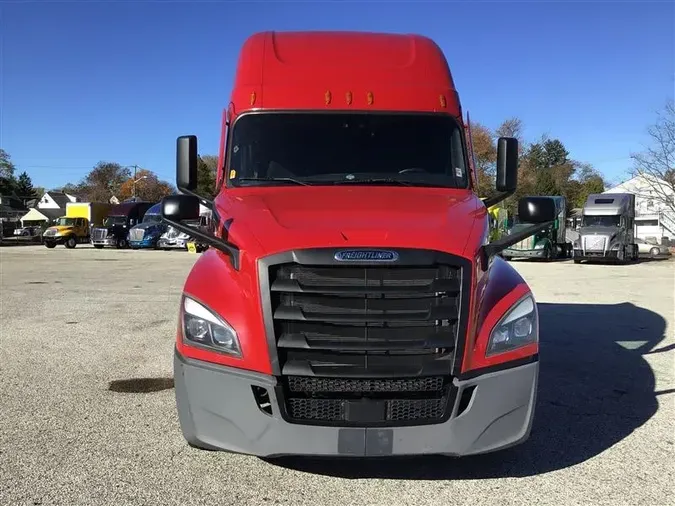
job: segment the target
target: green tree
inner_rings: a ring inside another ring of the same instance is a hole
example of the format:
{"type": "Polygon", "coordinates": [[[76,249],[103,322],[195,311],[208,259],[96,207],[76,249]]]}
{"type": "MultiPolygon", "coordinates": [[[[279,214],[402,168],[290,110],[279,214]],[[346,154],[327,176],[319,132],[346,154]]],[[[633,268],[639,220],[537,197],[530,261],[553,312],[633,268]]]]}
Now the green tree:
{"type": "Polygon", "coordinates": [[[538,195],[557,195],[560,193],[558,185],[556,183],[552,170],[549,168],[539,168],[536,173],[536,191],[538,195]]]}
{"type": "Polygon", "coordinates": [[[14,175],[16,169],[9,154],[4,150],[0,148],[0,195],[10,195],[15,193],[17,181],[14,175]]]}
{"type": "Polygon", "coordinates": [[[16,193],[18,197],[25,198],[33,198],[38,197],[32,183],[30,176],[24,171],[19,176],[17,180],[16,189],[16,193]]]}
{"type": "Polygon", "coordinates": [[[495,183],[495,176],[497,156],[497,137],[514,137],[519,140],[519,152],[522,153],[524,147],[524,143],[522,134],[523,126],[522,121],[518,118],[514,117],[506,120],[494,131],[482,124],[477,122],[471,124],[471,132],[478,188],[478,192],[481,197],[490,197],[496,194],[495,183]]]}
{"type": "Polygon", "coordinates": [[[122,167],[119,163],[101,161],[76,185],[69,184],[64,187],[64,192],[67,187],[69,191],[79,196],[85,201],[96,202],[108,202],[112,196],[118,196],[122,185],[125,182],[131,177],[131,170],[127,167],[122,167]]]}
{"type": "Polygon", "coordinates": [[[217,157],[212,155],[205,155],[198,158],[198,181],[197,192],[198,194],[208,198],[213,198],[215,195],[215,190],[217,170],[217,157]]]}
{"type": "Polygon", "coordinates": [[[577,169],[577,174],[575,179],[571,179],[567,182],[565,195],[568,202],[568,209],[583,207],[589,194],[593,194],[602,193],[607,186],[601,174],[589,164],[583,163],[579,163],[577,169]]]}

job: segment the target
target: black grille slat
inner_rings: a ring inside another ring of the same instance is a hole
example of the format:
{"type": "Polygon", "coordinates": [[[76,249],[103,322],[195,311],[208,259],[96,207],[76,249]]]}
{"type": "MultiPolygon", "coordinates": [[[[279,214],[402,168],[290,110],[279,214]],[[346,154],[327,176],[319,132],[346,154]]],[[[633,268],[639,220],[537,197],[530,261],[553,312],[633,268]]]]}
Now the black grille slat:
{"type": "Polygon", "coordinates": [[[359,297],[334,297],[322,295],[310,295],[282,294],[274,314],[274,318],[282,320],[332,321],[335,317],[336,321],[373,322],[396,320],[425,321],[434,320],[456,320],[458,316],[457,302],[455,297],[441,296],[418,298],[372,298],[367,296],[359,297]]]}
{"type": "Polygon", "coordinates": [[[334,338],[308,339],[304,336],[300,334],[283,334],[278,341],[278,347],[288,349],[301,349],[347,351],[401,351],[413,349],[430,349],[446,347],[448,344],[448,340],[446,336],[431,337],[431,338],[416,339],[409,337],[406,339],[375,339],[370,337],[366,340],[359,338],[334,338]]]}
{"type": "Polygon", "coordinates": [[[301,351],[289,351],[287,359],[282,367],[282,375],[349,377],[366,377],[379,378],[429,376],[446,374],[452,358],[452,353],[431,353],[424,353],[420,350],[416,350],[415,354],[353,354],[313,352],[303,350],[301,351]]]}
{"type": "Polygon", "coordinates": [[[390,350],[395,351],[419,349],[448,348],[454,347],[455,343],[456,326],[452,324],[438,326],[433,322],[425,325],[385,326],[338,325],[327,323],[299,322],[280,322],[280,335],[276,345],[280,348],[287,349],[302,349],[348,351],[381,351],[390,350]]]}
{"type": "Polygon", "coordinates": [[[390,267],[345,267],[303,266],[296,264],[278,266],[274,282],[293,280],[305,287],[342,287],[346,286],[359,287],[396,287],[429,286],[435,281],[441,279],[457,279],[456,273],[452,267],[424,267],[408,268],[396,266],[390,267]]]}
{"type": "Polygon", "coordinates": [[[415,313],[414,315],[397,313],[373,314],[368,314],[364,316],[357,314],[313,313],[304,313],[298,308],[279,308],[274,314],[274,318],[278,320],[299,321],[325,322],[346,323],[377,323],[438,320],[449,319],[454,320],[458,317],[456,311],[444,310],[446,311],[433,310],[426,313],[415,313]]]}
{"type": "Polygon", "coordinates": [[[423,297],[432,295],[438,292],[454,293],[458,293],[460,288],[458,280],[453,279],[447,280],[437,280],[433,282],[420,285],[389,285],[383,286],[378,284],[360,285],[354,286],[346,284],[342,285],[303,285],[298,280],[286,279],[276,279],[271,287],[271,292],[300,293],[333,294],[337,295],[342,294],[350,295],[359,294],[395,294],[401,297],[423,297]]]}
{"type": "MultiPolygon", "coordinates": [[[[368,426],[438,423],[448,417],[456,391],[451,376],[457,344],[463,275],[460,261],[452,265],[437,264],[440,258],[425,252],[430,264],[420,262],[380,265],[367,264],[331,265],[327,256],[326,265],[306,265],[292,262],[309,258],[300,250],[282,264],[268,264],[265,285],[269,299],[269,329],[274,332],[280,380],[277,392],[282,412],[289,421],[298,423],[368,426]]],[[[454,262],[453,257],[444,253],[444,261],[454,262]]]]}

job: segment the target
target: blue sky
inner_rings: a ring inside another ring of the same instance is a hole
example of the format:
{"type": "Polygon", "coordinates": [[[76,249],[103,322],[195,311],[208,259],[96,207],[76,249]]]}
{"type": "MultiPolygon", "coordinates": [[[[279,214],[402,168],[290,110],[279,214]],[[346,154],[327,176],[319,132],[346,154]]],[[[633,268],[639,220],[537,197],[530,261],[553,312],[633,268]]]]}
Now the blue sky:
{"type": "Polygon", "coordinates": [[[629,154],[647,143],[645,130],[675,89],[675,8],[673,2],[623,1],[454,2],[346,1],[283,2],[249,0],[237,2],[113,1],[21,2],[0,3],[0,129],[0,146],[9,152],[18,169],[27,171],[35,184],[49,188],[80,180],[100,159],[142,166],[173,182],[176,136],[189,133],[198,134],[202,154],[217,153],[221,109],[227,104],[239,47],[248,35],[258,30],[335,29],[422,33],[436,40],[447,55],[464,108],[472,118],[494,128],[506,117],[517,116],[524,120],[526,137],[532,141],[545,133],[562,140],[575,159],[592,163],[611,180],[620,180],[630,166],[629,154]]]}

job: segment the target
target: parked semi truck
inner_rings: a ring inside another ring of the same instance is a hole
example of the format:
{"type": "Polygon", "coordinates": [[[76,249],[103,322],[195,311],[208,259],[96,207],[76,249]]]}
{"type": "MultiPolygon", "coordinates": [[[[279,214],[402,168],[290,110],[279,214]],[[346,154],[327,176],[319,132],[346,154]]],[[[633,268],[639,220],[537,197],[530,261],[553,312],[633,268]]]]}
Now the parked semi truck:
{"type": "Polygon", "coordinates": [[[582,210],[581,225],[579,229],[579,237],[575,240],[573,257],[575,263],[579,263],[583,260],[610,260],[622,263],[637,260],[639,255],[638,246],[635,240],[635,195],[630,193],[611,193],[607,194],[593,194],[589,195],[582,210]]]}
{"type": "Polygon", "coordinates": [[[504,250],[502,254],[503,258],[507,260],[514,258],[538,258],[548,260],[571,257],[571,245],[566,238],[566,212],[567,202],[565,196],[527,196],[518,200],[518,222],[511,228],[511,233],[517,233],[532,226],[534,224],[519,217],[533,214],[529,208],[539,207],[546,199],[555,207],[556,217],[553,223],[548,227],[533,234],[504,250]]]}
{"type": "Polygon", "coordinates": [[[75,248],[78,243],[89,243],[91,227],[102,223],[110,209],[112,205],[105,203],[97,203],[93,202],[81,203],[67,203],[65,216],[58,218],[53,226],[47,228],[44,232],[42,237],[44,245],[48,248],[53,248],[59,244],[63,244],[67,248],[75,248]]]}
{"type": "Polygon", "coordinates": [[[129,229],[138,223],[149,208],[154,204],[150,202],[136,201],[138,202],[126,202],[113,206],[108,215],[103,222],[102,226],[93,228],[91,232],[91,242],[95,248],[100,249],[106,246],[113,246],[117,248],[126,248],[129,246],[128,241],[128,235],[129,229]]]}
{"type": "Polygon", "coordinates": [[[182,194],[163,198],[161,214],[169,225],[209,245],[190,270],[181,295],[174,361],[175,395],[182,433],[191,446],[269,456],[289,455],[376,456],[415,454],[467,455],[492,451],[523,442],[530,435],[538,384],[539,323],[535,299],[525,280],[496,253],[554,221],[555,207],[544,203],[521,218],[538,225],[490,243],[488,209],[516,191],[518,143],[514,138],[498,138],[496,181],[498,195],[482,202],[475,192],[475,174],[460,102],[445,56],[433,41],[423,36],[347,32],[267,32],[252,35],[241,48],[229,105],[224,111],[215,200],[197,194],[197,137],[178,137],[176,183],[182,194]],[[184,222],[199,218],[199,203],[213,210],[213,232],[197,231],[184,222]]]}
{"type": "MultiPolygon", "coordinates": [[[[188,248],[188,244],[194,240],[191,236],[186,233],[169,226],[165,232],[161,236],[158,243],[158,247],[165,250],[174,249],[182,249],[184,250],[188,248]]],[[[210,225],[211,219],[211,212],[207,207],[200,204],[199,217],[197,220],[192,220],[184,223],[207,232],[210,225]]],[[[201,242],[198,248],[200,252],[207,249],[208,245],[201,242]]]]}
{"type": "Polygon", "coordinates": [[[161,204],[157,203],[148,209],[145,213],[141,222],[133,226],[129,229],[128,238],[129,245],[134,249],[143,248],[158,248],[160,239],[162,235],[168,228],[166,224],[162,221],[161,214],[161,204]]]}

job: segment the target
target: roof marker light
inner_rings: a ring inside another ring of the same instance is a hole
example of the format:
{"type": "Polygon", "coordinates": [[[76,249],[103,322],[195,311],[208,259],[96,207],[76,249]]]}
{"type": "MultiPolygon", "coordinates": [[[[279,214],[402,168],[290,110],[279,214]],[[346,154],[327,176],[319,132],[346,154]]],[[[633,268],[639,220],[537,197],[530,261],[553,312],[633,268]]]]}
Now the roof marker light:
{"type": "Polygon", "coordinates": [[[442,93],[439,97],[441,107],[444,108],[446,108],[447,104],[446,98],[442,93]]]}
{"type": "Polygon", "coordinates": [[[328,105],[331,103],[332,96],[330,91],[326,91],[325,94],[325,104],[328,105]]]}
{"type": "Polygon", "coordinates": [[[372,106],[374,99],[373,93],[369,91],[368,93],[367,91],[367,104],[372,106]]]}
{"type": "Polygon", "coordinates": [[[352,101],[352,95],[351,91],[347,91],[349,92],[346,92],[346,103],[349,105],[351,105],[352,101]]]}
{"type": "Polygon", "coordinates": [[[253,91],[250,96],[250,104],[251,106],[255,104],[256,98],[256,93],[253,91]]]}

